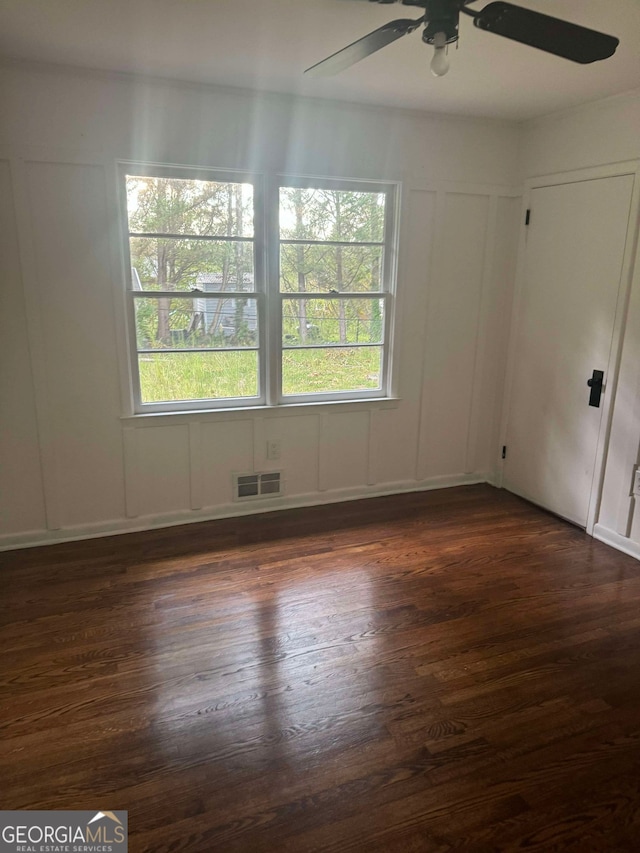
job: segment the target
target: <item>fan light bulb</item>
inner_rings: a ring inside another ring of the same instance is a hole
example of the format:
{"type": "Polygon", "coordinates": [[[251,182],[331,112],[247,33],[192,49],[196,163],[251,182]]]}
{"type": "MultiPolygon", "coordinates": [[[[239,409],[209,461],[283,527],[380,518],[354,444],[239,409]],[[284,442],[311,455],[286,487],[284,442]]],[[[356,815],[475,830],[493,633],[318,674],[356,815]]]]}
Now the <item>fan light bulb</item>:
{"type": "Polygon", "coordinates": [[[434,54],[430,65],[432,74],[437,77],[442,77],[449,71],[449,61],[447,55],[447,35],[443,32],[437,32],[433,38],[434,54]]]}

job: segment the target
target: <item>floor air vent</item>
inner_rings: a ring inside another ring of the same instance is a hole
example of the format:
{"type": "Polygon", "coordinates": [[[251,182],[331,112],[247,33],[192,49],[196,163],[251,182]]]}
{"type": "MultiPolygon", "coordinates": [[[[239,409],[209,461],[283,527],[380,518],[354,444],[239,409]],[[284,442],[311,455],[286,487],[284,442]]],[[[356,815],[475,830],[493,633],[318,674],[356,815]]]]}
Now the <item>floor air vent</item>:
{"type": "Polygon", "coordinates": [[[263,473],[242,475],[234,475],[233,480],[234,496],[234,500],[245,500],[281,494],[282,481],[280,472],[263,473]]]}

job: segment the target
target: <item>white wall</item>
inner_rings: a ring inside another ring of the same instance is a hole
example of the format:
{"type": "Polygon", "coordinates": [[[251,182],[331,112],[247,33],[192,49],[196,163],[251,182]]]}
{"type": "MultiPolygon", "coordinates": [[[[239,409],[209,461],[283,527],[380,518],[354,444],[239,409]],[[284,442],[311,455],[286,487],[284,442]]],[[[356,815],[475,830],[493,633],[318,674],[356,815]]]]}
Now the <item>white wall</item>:
{"type": "Polygon", "coordinates": [[[520,128],[506,124],[327,103],[51,69],[13,65],[3,69],[0,88],[0,248],[2,356],[0,363],[2,430],[0,441],[0,545],[5,547],[270,508],[489,479],[494,471],[507,330],[520,202],[518,197],[520,128]],[[403,184],[396,377],[398,402],[195,415],[127,417],[127,370],[122,337],[122,260],[115,184],[118,159],[343,177],[401,180],[403,184]],[[279,467],[285,473],[286,497],[240,505],[231,503],[231,473],[279,467]],[[282,460],[268,464],[264,456],[268,437],[282,440],[282,460]]]}
{"type": "Polygon", "coordinates": [[[570,110],[525,123],[523,127],[522,149],[524,177],[539,176],[637,159],[640,153],[640,90],[605,99],[570,110]]]}
{"type": "MultiPolygon", "coordinates": [[[[594,534],[599,538],[640,557],[640,499],[631,495],[633,467],[640,461],[640,259],[637,246],[637,225],[639,213],[637,201],[632,215],[635,221],[635,245],[628,246],[629,264],[625,274],[629,295],[627,317],[621,345],[619,378],[617,388],[609,387],[607,391],[615,394],[605,466],[602,498],[594,534]]],[[[640,90],[529,123],[523,129],[523,171],[525,178],[567,172],[629,161],[640,163],[640,90]]],[[[573,177],[580,177],[580,170],[573,177]]]]}

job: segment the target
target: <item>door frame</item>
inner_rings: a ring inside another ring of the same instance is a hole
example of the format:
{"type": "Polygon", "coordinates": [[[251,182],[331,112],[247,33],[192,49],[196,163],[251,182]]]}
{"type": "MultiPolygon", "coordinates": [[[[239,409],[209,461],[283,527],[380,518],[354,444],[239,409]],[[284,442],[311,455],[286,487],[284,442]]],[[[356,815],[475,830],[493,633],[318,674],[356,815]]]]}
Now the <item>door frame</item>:
{"type": "Polygon", "coordinates": [[[602,412],[587,517],[586,532],[592,536],[594,526],[598,519],[613,412],[633,274],[640,217],[640,159],[618,163],[561,172],[529,178],[524,182],[520,229],[518,242],[514,296],[511,314],[505,378],[505,385],[500,422],[499,446],[496,450],[496,486],[503,488],[504,470],[501,448],[506,445],[513,391],[516,345],[519,336],[525,276],[525,256],[528,232],[524,217],[530,206],[531,192],[536,189],[628,175],[634,177],[621,275],[619,283],[611,346],[606,369],[602,412]]]}

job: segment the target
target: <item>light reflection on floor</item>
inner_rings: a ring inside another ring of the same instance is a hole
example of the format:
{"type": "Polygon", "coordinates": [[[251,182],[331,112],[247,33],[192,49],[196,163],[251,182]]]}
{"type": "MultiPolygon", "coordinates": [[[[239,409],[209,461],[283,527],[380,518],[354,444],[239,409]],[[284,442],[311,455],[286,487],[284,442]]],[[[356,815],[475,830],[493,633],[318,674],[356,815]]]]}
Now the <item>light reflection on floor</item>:
{"type": "Polygon", "coordinates": [[[342,566],[309,574],[309,565],[305,564],[283,584],[279,567],[272,572],[281,576],[278,584],[271,581],[269,567],[251,570],[246,583],[254,592],[239,591],[239,577],[213,570],[202,578],[197,595],[183,596],[178,588],[165,590],[155,613],[167,615],[153,624],[157,677],[154,722],[166,760],[189,760],[233,772],[279,765],[281,772],[299,773],[310,759],[304,737],[325,728],[328,751],[341,740],[340,729],[346,726],[353,741],[353,726],[361,727],[360,739],[367,741],[367,721],[359,714],[369,686],[373,694],[379,690],[376,659],[380,638],[376,636],[371,577],[365,569],[346,569],[342,566]],[[210,642],[193,647],[188,638],[193,629],[201,633],[208,622],[210,642]],[[341,660],[339,680],[335,680],[337,657],[341,660]],[[361,606],[354,613],[353,590],[361,606]]]}

